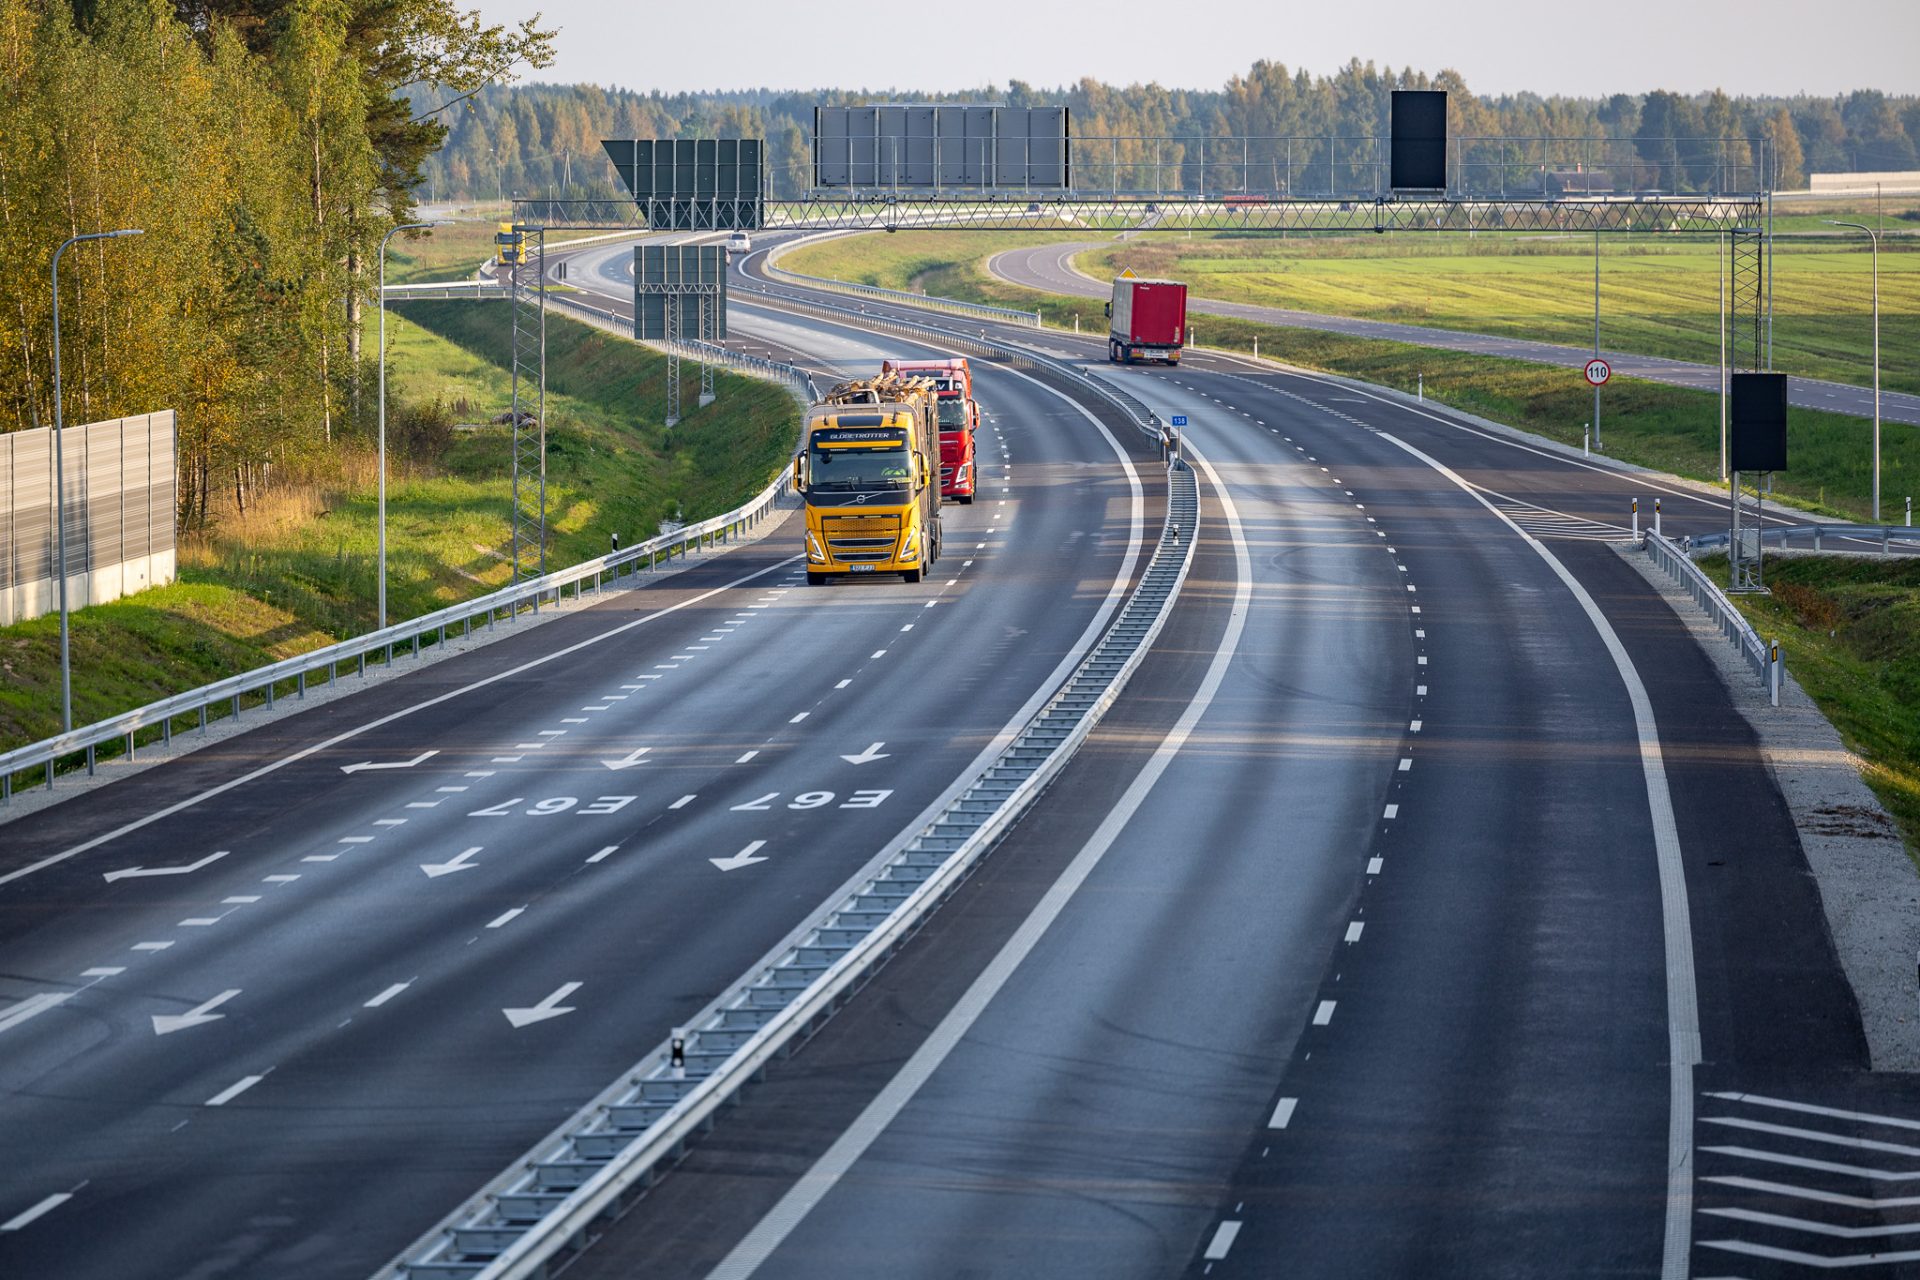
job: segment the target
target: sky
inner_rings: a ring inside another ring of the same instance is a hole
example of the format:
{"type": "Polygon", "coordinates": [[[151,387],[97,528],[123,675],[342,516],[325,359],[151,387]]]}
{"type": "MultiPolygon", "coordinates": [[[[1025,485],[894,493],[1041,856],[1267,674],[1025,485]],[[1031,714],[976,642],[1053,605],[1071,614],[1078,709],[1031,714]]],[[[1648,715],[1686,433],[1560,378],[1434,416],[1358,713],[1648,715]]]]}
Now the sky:
{"type": "Polygon", "coordinates": [[[1869,87],[1895,94],[1920,94],[1920,0],[1612,0],[1600,5],[1522,5],[1510,0],[1328,0],[1291,4],[1269,0],[971,0],[943,5],[853,0],[726,0],[700,4],[591,0],[473,0],[490,22],[517,20],[539,12],[559,31],[556,62],[536,78],[670,92],[763,87],[959,90],[1019,80],[1052,88],[1089,76],[1109,83],[1216,89],[1261,58],[1328,75],[1354,57],[1383,66],[1458,70],[1476,95],[1523,91],[1588,97],[1617,92],[1725,90],[1732,94],[1834,94],[1869,87]]]}

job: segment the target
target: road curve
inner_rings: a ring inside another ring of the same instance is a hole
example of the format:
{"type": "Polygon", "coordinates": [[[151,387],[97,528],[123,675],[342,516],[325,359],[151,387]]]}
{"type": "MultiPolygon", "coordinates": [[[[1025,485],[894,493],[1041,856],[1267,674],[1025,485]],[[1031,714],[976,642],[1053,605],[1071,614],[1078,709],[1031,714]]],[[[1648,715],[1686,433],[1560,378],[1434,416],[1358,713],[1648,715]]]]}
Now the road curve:
{"type": "MultiPolygon", "coordinates": [[[[0,888],[0,1128],[14,1157],[0,1169],[0,1275],[73,1277],[364,1276],[529,1147],[754,962],[945,793],[1095,636],[1136,569],[1151,507],[1130,430],[1119,446],[1070,404],[1028,380],[983,367],[980,382],[994,458],[988,497],[947,511],[947,553],[928,582],[805,587],[792,523],[671,577],[307,713],[293,716],[7,825],[1,864],[20,867],[107,834],[103,843],[0,888]],[[274,771],[211,793],[272,763],[274,771]]],[[[790,320],[782,336],[865,370],[913,345],[790,320]]]]}

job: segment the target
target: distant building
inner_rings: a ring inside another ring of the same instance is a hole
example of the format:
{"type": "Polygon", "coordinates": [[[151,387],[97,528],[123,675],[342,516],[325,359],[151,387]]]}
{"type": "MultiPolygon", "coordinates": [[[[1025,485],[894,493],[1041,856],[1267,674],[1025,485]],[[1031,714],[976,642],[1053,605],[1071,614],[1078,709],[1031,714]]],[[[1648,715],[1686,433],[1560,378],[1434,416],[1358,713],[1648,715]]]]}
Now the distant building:
{"type": "Polygon", "coordinates": [[[1920,194],[1920,170],[1841,173],[1817,173],[1810,175],[1809,191],[1816,193],[1837,194],[1871,194],[1877,189],[1884,194],[1920,194]]]}

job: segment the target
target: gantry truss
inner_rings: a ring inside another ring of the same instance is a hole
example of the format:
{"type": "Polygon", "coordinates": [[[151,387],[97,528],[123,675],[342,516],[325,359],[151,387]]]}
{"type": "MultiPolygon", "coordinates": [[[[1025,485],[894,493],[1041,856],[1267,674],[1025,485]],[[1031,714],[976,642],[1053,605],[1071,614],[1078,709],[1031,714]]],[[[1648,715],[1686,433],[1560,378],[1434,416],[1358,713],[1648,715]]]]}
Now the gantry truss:
{"type": "Polygon", "coordinates": [[[634,201],[630,198],[588,200],[516,199],[516,221],[555,229],[714,232],[738,229],[795,230],[893,230],[923,228],[1064,232],[1175,231],[1278,232],[1656,232],[1711,233],[1761,225],[1766,212],[1764,195],[1451,199],[1437,196],[1339,200],[1254,196],[1210,198],[1138,196],[1088,197],[1065,195],[990,198],[919,194],[842,196],[819,194],[800,199],[634,201]]]}

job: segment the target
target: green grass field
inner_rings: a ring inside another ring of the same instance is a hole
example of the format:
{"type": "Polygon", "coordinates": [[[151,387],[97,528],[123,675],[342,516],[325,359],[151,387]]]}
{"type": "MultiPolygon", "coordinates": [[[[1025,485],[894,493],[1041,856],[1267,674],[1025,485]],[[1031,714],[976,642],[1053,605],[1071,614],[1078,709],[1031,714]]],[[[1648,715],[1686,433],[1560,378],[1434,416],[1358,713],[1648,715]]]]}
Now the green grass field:
{"type": "Polygon", "coordinates": [[[423,283],[467,279],[479,264],[494,255],[496,226],[494,220],[464,219],[435,226],[431,232],[418,235],[404,233],[390,241],[387,258],[386,279],[389,284],[423,283]]]}
{"type": "MultiPolygon", "coordinates": [[[[1767,571],[1771,597],[1738,596],[1735,601],[1762,634],[1779,638],[1788,668],[1839,731],[1848,748],[1865,761],[1864,777],[1899,825],[1911,856],[1920,862],[1920,560],[1883,561],[1867,558],[1783,557],[1769,560],[1767,571]]],[[[1702,566],[1724,578],[1725,558],[1702,566]]]]}
{"type": "MultiPolygon", "coordinates": [[[[1081,268],[1097,276],[1129,268],[1137,273],[1187,280],[1195,294],[1211,299],[1579,345],[1593,341],[1593,242],[1589,237],[1454,237],[1400,235],[1377,240],[1230,238],[1191,241],[1145,238],[1081,255],[1081,268]]],[[[1605,237],[1600,254],[1601,342],[1604,347],[1707,363],[1718,361],[1717,243],[1676,236],[1605,237]]],[[[1777,241],[1774,282],[1774,366],[1791,373],[1861,384],[1872,382],[1871,261],[1865,239],[1819,236],[1777,241]]],[[[1880,255],[1882,378],[1887,389],[1920,390],[1920,242],[1904,239],[1885,242],[1880,255]]]]}
{"type": "MultiPolygon", "coordinates": [[[[342,451],[328,475],[271,489],[244,518],[233,516],[182,540],[178,583],[73,614],[76,723],[88,723],[184,689],[372,629],[377,578],[374,458],[359,444],[342,451]]],[[[626,546],[655,533],[665,518],[696,520],[727,509],[757,491],[779,470],[793,446],[798,413],[784,390],[769,384],[719,374],[716,404],[689,410],[672,432],[661,426],[665,361],[649,350],[550,315],[548,423],[549,564],[556,568],[605,552],[615,530],[626,546]]],[[[396,620],[502,587],[509,580],[509,428],[483,424],[410,459],[404,452],[398,414],[390,438],[388,615],[396,620]]],[[[496,360],[508,347],[506,304],[443,302],[396,305],[389,320],[391,374],[411,404],[441,398],[469,423],[505,410],[509,379],[496,360]]],[[[0,751],[59,730],[57,619],[45,617],[0,630],[0,751]]]]}

